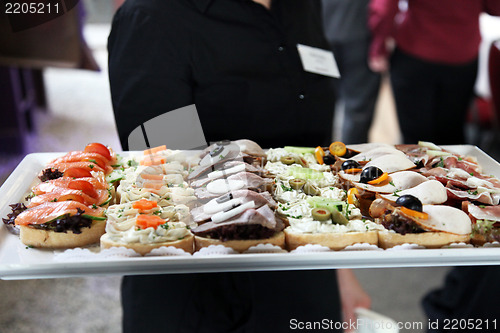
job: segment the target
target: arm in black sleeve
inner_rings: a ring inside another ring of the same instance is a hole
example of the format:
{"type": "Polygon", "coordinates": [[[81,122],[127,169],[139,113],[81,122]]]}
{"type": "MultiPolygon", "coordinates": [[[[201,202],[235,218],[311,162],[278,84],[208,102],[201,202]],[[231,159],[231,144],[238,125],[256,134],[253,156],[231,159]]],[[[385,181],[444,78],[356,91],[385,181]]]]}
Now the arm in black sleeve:
{"type": "Polygon", "coordinates": [[[183,29],[171,29],[175,22],[165,22],[165,16],[157,17],[139,8],[127,8],[126,3],[116,15],[113,21],[112,28],[108,41],[109,61],[109,76],[112,101],[117,128],[123,150],[128,150],[128,136],[132,131],[143,123],[164,113],[193,103],[191,71],[186,54],[189,46],[189,38],[178,33],[183,29]]]}

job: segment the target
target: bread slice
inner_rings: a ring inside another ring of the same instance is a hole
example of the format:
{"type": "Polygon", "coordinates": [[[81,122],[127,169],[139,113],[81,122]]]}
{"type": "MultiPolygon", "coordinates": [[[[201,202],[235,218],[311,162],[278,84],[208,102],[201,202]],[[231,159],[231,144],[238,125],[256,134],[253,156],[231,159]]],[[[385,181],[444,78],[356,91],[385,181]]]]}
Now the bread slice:
{"type": "Polygon", "coordinates": [[[379,241],[379,247],[386,249],[399,245],[405,244],[405,243],[421,245],[427,248],[439,248],[454,243],[470,243],[470,235],[466,234],[462,235],[445,232],[434,232],[412,233],[408,233],[404,235],[393,232],[382,231],[378,233],[379,241]]]}
{"type": "Polygon", "coordinates": [[[71,231],[65,232],[58,232],[34,228],[29,225],[20,225],[20,239],[22,243],[28,246],[43,248],[69,248],[80,247],[96,243],[98,243],[100,238],[105,232],[106,220],[93,220],[91,227],[81,228],[82,233],[76,234],[71,231]]]}
{"type": "Polygon", "coordinates": [[[142,255],[144,255],[150,252],[156,248],[172,246],[183,250],[189,253],[193,253],[194,239],[193,235],[190,234],[182,239],[181,240],[164,242],[143,244],[141,243],[132,243],[118,242],[114,241],[110,238],[108,234],[104,234],[100,239],[101,248],[105,249],[113,247],[125,247],[133,250],[142,255]]]}
{"type": "Polygon", "coordinates": [[[286,228],[285,231],[287,249],[290,251],[307,244],[318,244],[329,248],[333,250],[341,250],[350,245],[358,243],[366,243],[376,245],[378,244],[378,231],[357,232],[337,233],[300,233],[291,231],[290,228],[286,228]]]}
{"type": "Polygon", "coordinates": [[[273,237],[265,239],[243,240],[234,240],[222,241],[218,239],[214,239],[197,236],[195,236],[195,251],[199,251],[201,248],[210,246],[211,245],[222,245],[233,249],[238,252],[243,252],[247,250],[251,247],[260,244],[270,244],[278,246],[284,249],[285,247],[285,236],[283,232],[277,232],[273,237]]]}

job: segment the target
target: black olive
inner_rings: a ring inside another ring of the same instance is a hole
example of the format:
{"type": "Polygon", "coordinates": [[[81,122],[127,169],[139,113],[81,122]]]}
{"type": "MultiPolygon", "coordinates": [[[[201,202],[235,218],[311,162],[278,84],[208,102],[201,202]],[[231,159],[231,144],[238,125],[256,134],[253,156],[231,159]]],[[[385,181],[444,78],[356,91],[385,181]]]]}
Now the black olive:
{"type": "Polygon", "coordinates": [[[369,166],[362,171],[360,177],[360,182],[363,183],[368,183],[368,182],[378,178],[383,175],[384,172],[380,169],[374,166],[369,166]]]}
{"type": "Polygon", "coordinates": [[[356,168],[361,168],[360,164],[357,161],[353,160],[347,160],[341,164],[341,170],[346,170],[356,168]]]}
{"type": "Polygon", "coordinates": [[[323,159],[324,164],[329,165],[330,165],[334,164],[336,160],[335,157],[330,154],[328,154],[324,156],[323,159]]]}
{"type": "Polygon", "coordinates": [[[358,152],[348,149],[346,149],[346,153],[341,157],[346,158],[350,158],[358,154],[358,152]]]}
{"type": "Polygon", "coordinates": [[[415,211],[422,212],[422,204],[420,200],[416,197],[412,195],[402,195],[404,196],[400,196],[396,201],[396,204],[407,208],[415,211]]]}

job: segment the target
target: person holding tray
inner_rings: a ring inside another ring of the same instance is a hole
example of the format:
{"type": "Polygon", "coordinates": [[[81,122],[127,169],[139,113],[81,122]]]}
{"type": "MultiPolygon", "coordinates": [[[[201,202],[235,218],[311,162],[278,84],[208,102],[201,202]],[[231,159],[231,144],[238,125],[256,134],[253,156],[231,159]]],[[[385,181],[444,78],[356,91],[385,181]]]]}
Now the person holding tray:
{"type": "MultiPolygon", "coordinates": [[[[309,146],[330,145],[333,117],[331,110],[334,101],[332,73],[305,72],[303,65],[308,55],[299,55],[298,43],[317,55],[329,47],[324,39],[319,0],[171,0],[127,0],[115,15],[109,40],[109,72],[112,100],[118,132],[124,149],[128,149],[128,135],[144,122],[170,111],[195,103],[207,142],[225,139],[252,139],[267,148],[288,145],[309,146]]],[[[370,307],[370,297],[364,292],[351,271],[338,270],[339,292],[336,270],[289,271],[125,276],[122,283],[123,332],[288,332],[294,323],[328,320],[332,323],[342,323],[340,297],[345,319],[354,321],[354,307],[370,307]]]]}

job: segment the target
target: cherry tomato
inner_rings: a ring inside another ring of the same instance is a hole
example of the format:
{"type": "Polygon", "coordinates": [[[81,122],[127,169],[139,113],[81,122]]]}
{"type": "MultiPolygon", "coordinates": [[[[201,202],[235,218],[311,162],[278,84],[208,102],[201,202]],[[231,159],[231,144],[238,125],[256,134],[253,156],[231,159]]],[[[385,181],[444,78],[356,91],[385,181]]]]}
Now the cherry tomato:
{"type": "Polygon", "coordinates": [[[93,198],[97,198],[98,194],[92,184],[84,180],[73,180],[69,182],[68,187],[68,188],[72,189],[79,190],[93,198]]]}
{"type": "Polygon", "coordinates": [[[87,145],[84,150],[86,152],[97,153],[101,155],[107,159],[108,161],[111,160],[111,154],[108,148],[104,145],[100,143],[91,143],[87,145]]]}
{"type": "Polygon", "coordinates": [[[64,172],[63,176],[66,177],[77,178],[92,177],[92,174],[86,169],[82,168],[78,168],[74,167],[76,168],[69,168],[64,172]]]}

